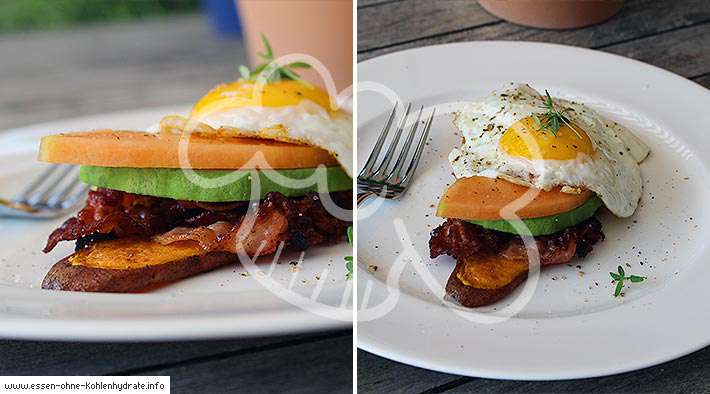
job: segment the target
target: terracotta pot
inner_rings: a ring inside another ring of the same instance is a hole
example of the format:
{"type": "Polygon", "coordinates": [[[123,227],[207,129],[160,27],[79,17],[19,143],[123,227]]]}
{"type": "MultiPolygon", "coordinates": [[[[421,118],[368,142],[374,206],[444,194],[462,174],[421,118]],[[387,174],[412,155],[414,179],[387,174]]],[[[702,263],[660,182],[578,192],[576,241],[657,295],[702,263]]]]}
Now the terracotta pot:
{"type": "MultiPolygon", "coordinates": [[[[263,61],[255,54],[263,50],[260,33],[264,34],[269,40],[277,56],[296,53],[302,53],[316,57],[328,69],[339,91],[352,85],[353,65],[353,6],[351,0],[337,1],[305,0],[236,0],[241,18],[248,55],[253,67],[263,61]]],[[[313,69],[305,70],[299,69],[298,73],[315,84],[325,86],[321,75],[313,69]]]]}
{"type": "Polygon", "coordinates": [[[608,19],[617,13],[623,5],[623,0],[479,0],[480,5],[489,12],[494,15],[513,23],[532,27],[552,29],[564,29],[581,27],[599,23],[608,19]]]}

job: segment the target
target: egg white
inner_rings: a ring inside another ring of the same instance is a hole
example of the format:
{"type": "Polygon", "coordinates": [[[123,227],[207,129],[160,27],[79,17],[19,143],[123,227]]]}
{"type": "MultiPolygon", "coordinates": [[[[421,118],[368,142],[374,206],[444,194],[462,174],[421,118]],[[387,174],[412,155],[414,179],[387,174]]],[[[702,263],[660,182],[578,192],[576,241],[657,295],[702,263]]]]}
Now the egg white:
{"type": "Polygon", "coordinates": [[[560,99],[552,99],[557,107],[573,109],[566,114],[570,120],[584,130],[591,140],[595,152],[593,156],[579,154],[575,160],[534,160],[508,155],[499,145],[501,137],[515,123],[533,114],[541,116],[545,113],[541,94],[526,84],[511,83],[480,100],[463,105],[453,121],[463,138],[463,146],[452,150],[449,157],[456,178],[476,176],[497,177],[526,186],[547,190],[557,186],[563,186],[563,190],[572,192],[582,188],[596,192],[611,212],[620,217],[628,217],[635,211],[642,192],[642,179],[639,164],[648,154],[649,148],[627,128],[606,118],[583,104],[560,99]]]}
{"type": "Polygon", "coordinates": [[[228,127],[240,129],[240,131],[250,131],[258,134],[259,130],[282,125],[291,139],[324,149],[332,153],[351,178],[353,173],[352,142],[353,138],[352,115],[343,111],[332,113],[310,100],[304,99],[294,106],[267,107],[251,106],[232,108],[202,116],[193,117],[192,119],[208,125],[213,128],[228,127]]]}

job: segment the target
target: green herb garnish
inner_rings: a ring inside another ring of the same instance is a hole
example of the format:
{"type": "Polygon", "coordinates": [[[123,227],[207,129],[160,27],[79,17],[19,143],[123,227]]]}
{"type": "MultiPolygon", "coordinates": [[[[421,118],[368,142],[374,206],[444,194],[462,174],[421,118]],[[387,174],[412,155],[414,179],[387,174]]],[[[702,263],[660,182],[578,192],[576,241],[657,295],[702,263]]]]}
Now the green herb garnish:
{"type": "Polygon", "coordinates": [[[265,61],[252,71],[245,65],[240,65],[238,69],[242,79],[254,81],[264,84],[270,82],[284,80],[291,80],[298,81],[309,87],[313,85],[311,85],[300,77],[293,69],[307,69],[312,67],[308,64],[303,62],[294,62],[281,66],[275,62],[273,50],[265,35],[261,32],[261,38],[265,48],[265,52],[257,54],[265,61]]]}
{"type": "Polygon", "coordinates": [[[614,293],[614,297],[618,297],[621,293],[624,286],[624,281],[627,280],[633,283],[637,283],[642,282],[648,278],[644,277],[635,275],[626,276],[625,272],[622,266],[618,266],[618,272],[616,273],[610,272],[610,275],[616,283],[615,291],[614,293]]]}
{"type": "MultiPolygon", "coordinates": [[[[344,259],[346,263],[345,264],[347,272],[346,273],[346,278],[349,279],[347,280],[352,279],[353,271],[353,256],[345,256],[344,259]]],[[[347,228],[347,237],[348,243],[352,245],[353,229],[352,225],[347,228]]]]}
{"type": "Polygon", "coordinates": [[[545,96],[542,97],[544,104],[540,107],[547,111],[542,115],[542,119],[536,114],[532,115],[538,129],[546,131],[550,133],[554,136],[556,136],[561,127],[562,123],[566,125],[574,131],[577,135],[581,137],[567,116],[566,113],[574,110],[570,108],[565,108],[559,109],[554,103],[548,91],[545,89],[545,96]]]}

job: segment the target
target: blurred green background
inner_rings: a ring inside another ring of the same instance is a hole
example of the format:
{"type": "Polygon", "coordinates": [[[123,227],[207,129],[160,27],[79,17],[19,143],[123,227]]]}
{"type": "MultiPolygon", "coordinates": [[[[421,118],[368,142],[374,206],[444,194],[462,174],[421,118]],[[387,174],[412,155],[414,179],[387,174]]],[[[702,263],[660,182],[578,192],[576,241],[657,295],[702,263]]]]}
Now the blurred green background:
{"type": "Polygon", "coordinates": [[[120,21],[158,17],[167,15],[200,12],[200,0],[0,0],[0,34],[14,32],[55,29],[75,25],[109,21],[120,21]]]}

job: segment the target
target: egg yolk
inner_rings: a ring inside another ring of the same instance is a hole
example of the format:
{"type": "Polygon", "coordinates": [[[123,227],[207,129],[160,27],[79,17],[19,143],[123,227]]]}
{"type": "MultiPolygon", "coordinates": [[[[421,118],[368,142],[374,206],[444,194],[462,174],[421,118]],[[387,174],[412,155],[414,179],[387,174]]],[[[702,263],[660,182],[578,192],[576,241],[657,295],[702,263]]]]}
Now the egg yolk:
{"type": "Polygon", "coordinates": [[[587,134],[577,125],[573,125],[574,129],[563,123],[556,135],[546,130],[540,129],[534,118],[529,116],[513,124],[503,135],[499,143],[500,148],[509,155],[534,160],[572,160],[577,158],[578,154],[592,155],[594,151],[593,145],[587,134]]]}
{"type": "Polygon", "coordinates": [[[330,98],[327,92],[315,86],[308,86],[301,82],[292,80],[276,81],[263,84],[253,81],[240,80],[232,83],[218,85],[199,100],[192,109],[191,117],[203,117],[215,113],[230,109],[242,107],[280,107],[297,105],[306,98],[324,108],[331,110],[330,98]]]}

